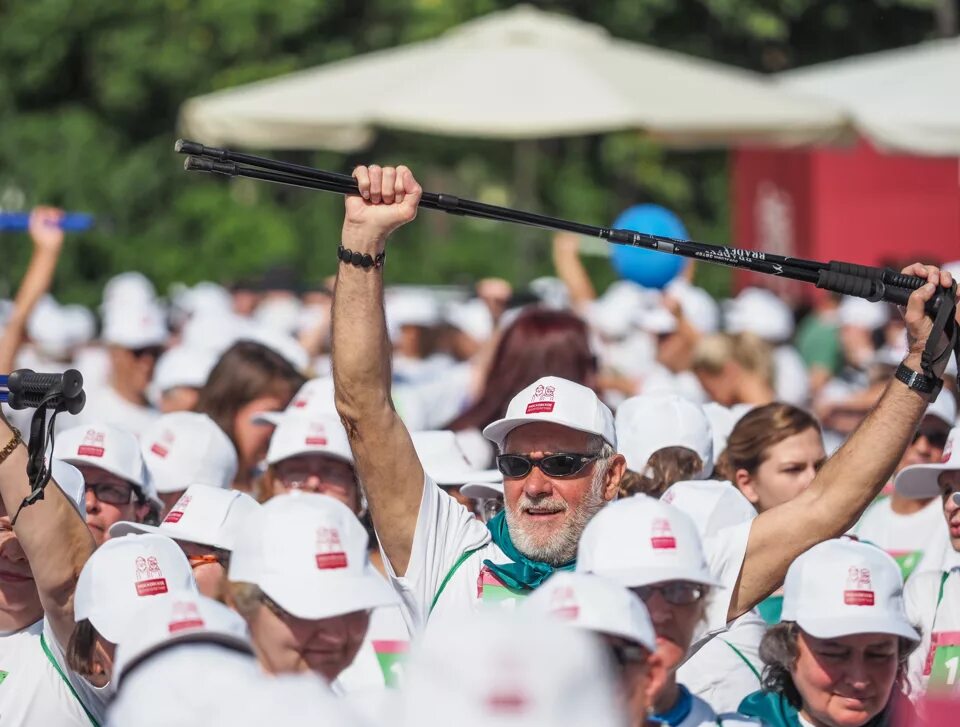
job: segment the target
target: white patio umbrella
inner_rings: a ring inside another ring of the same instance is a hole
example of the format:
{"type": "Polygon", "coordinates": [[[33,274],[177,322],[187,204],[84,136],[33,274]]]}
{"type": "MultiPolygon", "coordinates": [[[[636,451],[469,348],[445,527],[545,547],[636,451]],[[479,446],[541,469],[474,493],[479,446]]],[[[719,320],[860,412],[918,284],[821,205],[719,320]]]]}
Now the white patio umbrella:
{"type": "Polygon", "coordinates": [[[376,127],[449,135],[517,140],[642,128],[663,141],[688,145],[745,142],[796,144],[835,139],[845,127],[844,115],[828,103],[793,96],[759,74],[660,49],[616,39],[601,28],[567,17],[520,6],[459,25],[436,39],[365,55],[320,67],[191,99],[181,108],[182,133],[205,143],[277,148],[330,148],[343,150],[365,146],[376,127]]]}
{"type": "Polygon", "coordinates": [[[864,55],[812,66],[778,74],[777,78],[786,89],[835,104],[849,113],[858,129],[879,147],[917,154],[951,156],[960,155],[960,37],[927,42],[900,49],[864,55]]]}

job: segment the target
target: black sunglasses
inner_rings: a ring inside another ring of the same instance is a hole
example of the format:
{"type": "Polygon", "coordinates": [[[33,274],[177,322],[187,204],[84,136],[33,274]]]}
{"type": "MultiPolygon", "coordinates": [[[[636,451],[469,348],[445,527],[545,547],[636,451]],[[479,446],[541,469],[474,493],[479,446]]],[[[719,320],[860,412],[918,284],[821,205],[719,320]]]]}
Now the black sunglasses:
{"type": "Polygon", "coordinates": [[[659,592],[667,603],[678,606],[691,605],[701,600],[707,592],[707,588],[701,585],[682,581],[678,581],[657,585],[651,585],[635,587],[631,589],[646,603],[655,593],[659,592]]]}
{"type": "Polygon", "coordinates": [[[573,453],[558,453],[539,458],[532,458],[517,454],[502,454],[497,456],[497,466],[499,470],[505,477],[518,478],[528,475],[534,466],[538,467],[544,474],[550,477],[570,477],[582,471],[587,464],[598,459],[600,454],[589,455],[573,453]]]}
{"type": "Polygon", "coordinates": [[[644,647],[633,644],[608,644],[608,649],[613,661],[620,670],[624,669],[628,664],[635,663],[642,663],[646,660],[648,653],[644,647]]]}
{"type": "Polygon", "coordinates": [[[922,437],[926,438],[930,446],[936,449],[942,449],[946,446],[946,442],[949,434],[949,430],[936,427],[924,428],[922,427],[914,433],[913,442],[916,443],[922,437]]]}

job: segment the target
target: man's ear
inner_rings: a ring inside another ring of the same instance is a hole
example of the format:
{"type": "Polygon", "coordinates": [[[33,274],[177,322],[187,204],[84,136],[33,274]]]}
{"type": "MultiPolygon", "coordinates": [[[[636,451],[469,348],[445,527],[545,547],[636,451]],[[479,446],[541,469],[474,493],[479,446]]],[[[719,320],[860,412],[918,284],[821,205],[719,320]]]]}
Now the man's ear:
{"type": "Polygon", "coordinates": [[[607,501],[611,501],[615,499],[619,493],[620,483],[626,470],[626,462],[625,458],[622,454],[616,453],[610,460],[606,474],[603,489],[603,498],[607,501]]]}

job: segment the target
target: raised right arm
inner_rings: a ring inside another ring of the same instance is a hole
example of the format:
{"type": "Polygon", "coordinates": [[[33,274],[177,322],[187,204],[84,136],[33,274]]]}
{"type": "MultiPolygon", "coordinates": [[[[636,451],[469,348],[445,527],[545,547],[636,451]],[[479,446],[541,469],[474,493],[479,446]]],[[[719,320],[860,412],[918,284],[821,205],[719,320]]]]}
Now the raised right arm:
{"type": "MultiPolygon", "coordinates": [[[[349,436],[357,473],[365,493],[378,539],[397,576],[406,573],[423,493],[424,473],[407,429],[393,407],[391,399],[391,349],[385,320],[383,294],[383,268],[363,268],[340,262],[334,294],[332,355],[337,409],[349,436]]],[[[345,248],[375,257],[384,251],[388,234],[415,218],[422,190],[408,168],[358,167],[354,172],[363,196],[347,196],[341,241],[345,248]]]]}

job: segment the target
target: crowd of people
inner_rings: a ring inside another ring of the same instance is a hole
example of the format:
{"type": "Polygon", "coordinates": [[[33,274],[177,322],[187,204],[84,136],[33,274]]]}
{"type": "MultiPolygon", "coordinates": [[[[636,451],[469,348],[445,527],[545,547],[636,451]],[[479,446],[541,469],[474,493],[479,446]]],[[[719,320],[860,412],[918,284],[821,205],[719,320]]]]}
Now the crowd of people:
{"type": "Polygon", "coordinates": [[[4,409],[0,418],[0,724],[51,727],[82,725],[423,725],[868,727],[951,724],[960,668],[960,434],[954,361],[935,360],[936,382],[922,375],[921,356],[933,326],[923,307],[960,267],[910,263],[903,272],[926,279],[901,312],[879,303],[823,296],[801,321],[784,299],[753,286],[722,304],[694,284],[691,266],[661,291],[620,280],[598,296],[580,259],[577,238],[560,233],[552,242],[556,274],[517,292],[503,279],[480,280],[472,290],[385,286],[392,232],[415,219],[421,190],[409,168],[357,167],[360,196],[347,197],[335,279],[308,291],[293,286],[290,271],[274,270],[255,284],[177,286],[163,300],[144,275],[124,272],[107,282],[98,314],[50,296],[63,238],[55,208],[36,208],[30,219],[33,256],[13,300],[0,305],[0,370],[82,371],[88,401],[80,414],[57,419],[49,487],[32,505],[23,436],[33,412],[4,409]]]}

